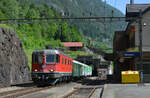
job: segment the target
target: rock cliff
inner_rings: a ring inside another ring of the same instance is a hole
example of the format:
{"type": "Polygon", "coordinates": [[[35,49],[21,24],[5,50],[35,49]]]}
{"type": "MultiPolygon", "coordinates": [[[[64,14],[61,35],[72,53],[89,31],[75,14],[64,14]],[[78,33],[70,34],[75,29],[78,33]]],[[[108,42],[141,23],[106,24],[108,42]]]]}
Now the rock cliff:
{"type": "Polygon", "coordinates": [[[21,41],[17,35],[11,30],[3,28],[0,28],[0,84],[6,84],[17,83],[22,82],[29,81],[30,77],[30,71],[28,65],[27,58],[23,50],[22,42],[21,41]]]}

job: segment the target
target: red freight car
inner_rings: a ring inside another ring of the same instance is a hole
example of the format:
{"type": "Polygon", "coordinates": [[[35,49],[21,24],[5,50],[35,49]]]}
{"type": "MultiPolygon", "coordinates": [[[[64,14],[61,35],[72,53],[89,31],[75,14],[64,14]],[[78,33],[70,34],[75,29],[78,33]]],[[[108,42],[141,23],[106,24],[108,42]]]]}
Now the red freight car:
{"type": "Polygon", "coordinates": [[[40,84],[45,83],[43,84],[48,83],[54,84],[58,81],[64,81],[70,79],[72,74],[73,64],[72,59],[68,56],[62,52],[58,50],[54,49],[48,49],[44,50],[35,50],[32,55],[32,80],[36,83],[40,84]]]}

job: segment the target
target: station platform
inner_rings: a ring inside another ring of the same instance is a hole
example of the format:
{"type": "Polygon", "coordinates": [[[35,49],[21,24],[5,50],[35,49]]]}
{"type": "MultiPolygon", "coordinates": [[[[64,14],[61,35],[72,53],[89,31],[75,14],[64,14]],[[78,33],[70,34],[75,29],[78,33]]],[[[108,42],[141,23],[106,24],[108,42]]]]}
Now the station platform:
{"type": "Polygon", "coordinates": [[[102,98],[149,98],[150,96],[150,84],[148,83],[146,83],[142,85],[140,84],[106,84],[104,85],[104,89],[103,93],[102,98]]]}

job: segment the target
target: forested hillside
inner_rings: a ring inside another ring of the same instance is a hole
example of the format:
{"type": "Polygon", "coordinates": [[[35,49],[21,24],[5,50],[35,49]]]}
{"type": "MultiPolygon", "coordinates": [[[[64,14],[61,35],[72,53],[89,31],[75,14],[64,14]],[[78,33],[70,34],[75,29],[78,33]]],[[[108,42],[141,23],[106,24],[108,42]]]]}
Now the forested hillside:
{"type": "MultiPolygon", "coordinates": [[[[31,54],[34,49],[44,49],[47,45],[49,46],[60,47],[60,42],[63,41],[83,41],[89,44],[89,43],[99,47],[102,49],[106,49],[107,47],[111,47],[113,34],[114,31],[122,29],[124,27],[124,23],[120,22],[115,23],[113,22],[109,22],[103,23],[105,22],[77,21],[71,21],[67,22],[61,21],[54,22],[46,21],[47,20],[33,23],[27,22],[29,23],[12,23],[4,24],[0,25],[0,27],[10,28],[16,32],[22,41],[23,42],[23,46],[28,57],[29,63],[31,60],[31,54]]],[[[37,18],[58,17],[83,17],[102,16],[112,16],[112,12],[113,12],[113,16],[124,16],[121,12],[106,4],[106,5],[100,0],[0,0],[0,18],[4,18],[2,19],[9,18],[21,18],[26,19],[37,18]]]]}
{"type": "MultiPolygon", "coordinates": [[[[23,23],[17,24],[19,23],[14,24],[16,23],[1,24],[0,27],[7,28],[9,28],[15,31],[23,42],[23,46],[27,55],[29,59],[27,60],[31,61],[31,54],[33,50],[38,49],[45,49],[45,46],[52,46],[57,47],[61,46],[60,43],[62,41],[73,41],[77,42],[80,41],[84,41],[81,39],[83,39],[77,28],[73,25],[69,24],[66,22],[61,22],[63,21],[49,23],[48,21],[40,21],[40,23],[23,23]]],[[[57,11],[53,8],[47,7],[49,6],[45,4],[43,5],[38,5],[34,3],[29,3],[28,0],[23,0],[20,2],[17,0],[0,0],[0,18],[4,18],[2,19],[9,18],[32,18],[36,18],[55,17],[60,17],[60,16],[57,11]]]]}
{"type": "MultiPolygon", "coordinates": [[[[31,3],[33,3],[33,2],[40,5],[43,4],[48,4],[49,7],[54,8],[58,11],[60,15],[70,17],[85,17],[102,16],[115,16],[119,17],[120,16],[124,16],[120,11],[107,4],[106,4],[101,0],[30,0],[31,3]]],[[[91,37],[94,44],[99,44],[99,46],[103,46],[106,45],[110,47],[112,44],[112,40],[114,32],[114,31],[119,30],[121,30],[125,28],[124,22],[116,22],[118,21],[112,22],[101,22],[83,21],[71,21],[70,24],[75,24],[78,29],[84,34],[84,37],[91,37]]]]}

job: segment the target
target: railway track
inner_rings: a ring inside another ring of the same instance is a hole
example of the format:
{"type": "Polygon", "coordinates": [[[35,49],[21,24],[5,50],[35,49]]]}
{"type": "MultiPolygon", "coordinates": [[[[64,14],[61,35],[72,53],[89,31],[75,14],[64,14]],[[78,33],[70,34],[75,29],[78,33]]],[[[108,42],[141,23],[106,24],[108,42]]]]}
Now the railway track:
{"type": "Polygon", "coordinates": [[[0,89],[3,88],[10,87],[7,85],[0,85],[0,89]]]}
{"type": "Polygon", "coordinates": [[[40,91],[45,90],[52,88],[50,85],[50,87],[38,88],[37,87],[33,88],[28,88],[18,91],[17,90],[17,94],[15,91],[9,92],[7,92],[7,95],[1,97],[6,98],[14,98],[28,94],[40,91]]]}
{"type": "Polygon", "coordinates": [[[19,83],[15,84],[17,83],[14,84],[6,85],[1,85],[0,88],[0,98],[14,98],[15,96],[13,95],[18,93],[22,94],[19,92],[27,91],[31,89],[33,89],[37,86],[31,81],[27,82],[19,83]]]}
{"type": "Polygon", "coordinates": [[[26,87],[19,89],[12,90],[8,91],[0,92],[0,98],[14,98],[29,94],[36,92],[45,90],[50,89],[56,87],[58,87],[64,85],[64,83],[60,83],[62,84],[58,84],[54,86],[50,86],[42,87],[38,87],[35,85],[34,85],[30,87],[26,87]]]}
{"type": "Polygon", "coordinates": [[[66,95],[62,97],[65,98],[91,98],[94,93],[96,89],[101,88],[103,88],[103,86],[101,87],[90,87],[78,88],[74,88],[74,90],[66,95]]]}
{"type": "MultiPolygon", "coordinates": [[[[46,91],[48,90],[53,92],[53,90],[55,90],[55,86],[59,91],[61,87],[62,90],[62,85],[64,89],[68,86],[64,86],[63,85],[67,84],[68,85],[68,83],[62,82],[64,83],[57,84],[54,86],[38,87],[33,83],[26,83],[22,84],[24,83],[10,85],[5,88],[0,88],[0,98],[13,98],[26,96],[33,95],[34,97],[34,93],[35,93],[46,91]],[[54,88],[54,89],[50,89],[53,88],[54,88]]],[[[62,97],[63,96],[63,98],[92,98],[91,96],[93,96],[93,93],[98,91],[98,96],[100,91],[99,89],[103,88],[103,83],[100,83],[100,85],[93,85],[92,81],[93,82],[95,82],[97,84],[96,82],[101,82],[96,80],[95,79],[90,81],[86,79],[85,78],[83,85],[82,85],[82,82],[78,82],[78,81],[75,83],[81,84],[79,87],[79,85],[77,86],[72,85],[69,87],[73,86],[72,87],[70,90],[68,89],[64,92],[68,92],[69,93],[61,93],[64,95],[61,95],[60,94],[60,92],[63,92],[61,91],[57,92],[56,93],[57,89],[54,93],[51,93],[53,94],[48,96],[59,96],[57,95],[59,94],[60,98],[62,98],[62,97]],[[74,88],[74,89],[71,93],[70,91],[74,88]],[[86,82],[85,81],[88,81],[88,83],[86,82]]],[[[98,97],[93,97],[96,98],[98,97]]],[[[48,97],[50,98],[52,97],[50,97],[48,97]]],[[[53,97],[54,98],[56,97],[53,97]]]]}
{"type": "Polygon", "coordinates": [[[74,86],[74,90],[66,95],[62,97],[65,98],[102,98],[104,88],[105,80],[102,80],[98,77],[90,77],[88,78],[87,78],[82,81],[82,86],[84,86],[79,88],[75,87],[74,86]]]}
{"type": "Polygon", "coordinates": [[[3,88],[16,86],[24,86],[33,85],[34,84],[33,81],[27,81],[29,82],[18,83],[10,84],[0,85],[0,89],[3,88]]]}

